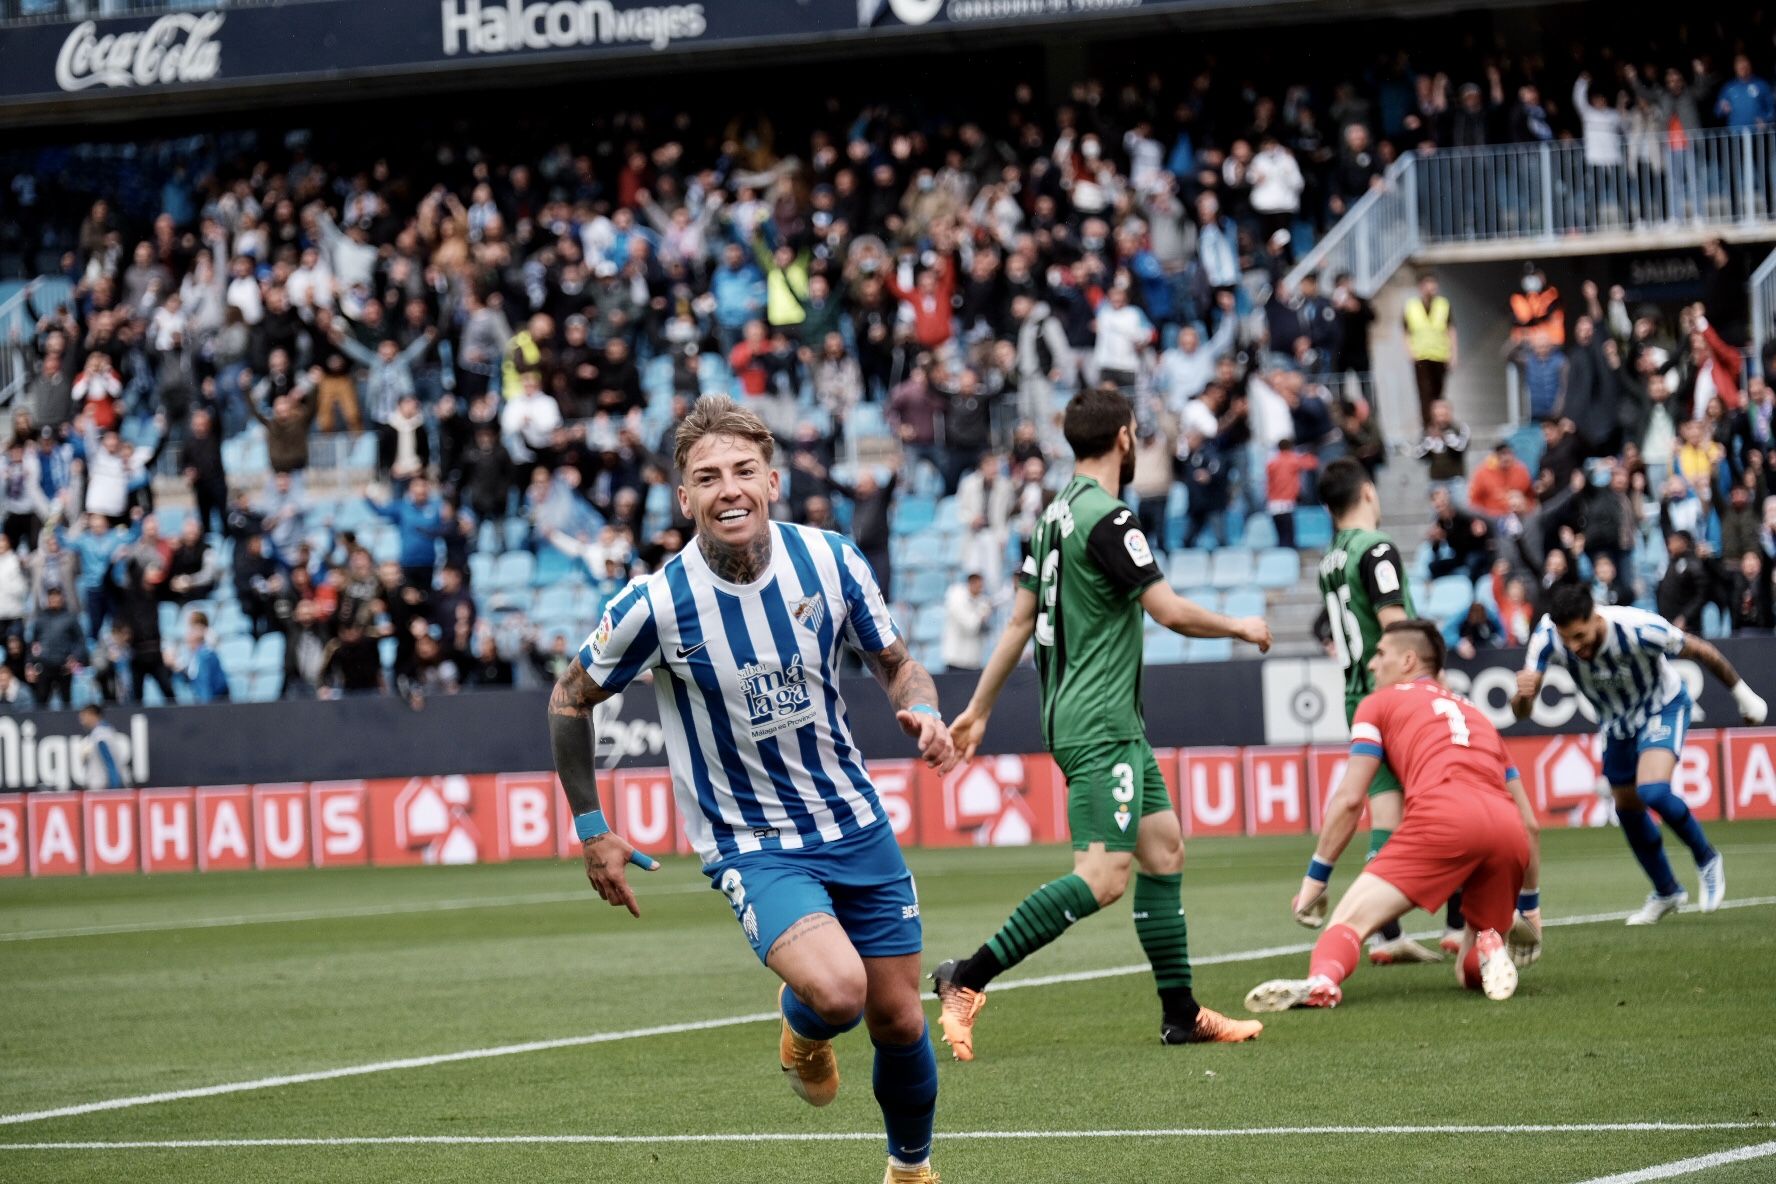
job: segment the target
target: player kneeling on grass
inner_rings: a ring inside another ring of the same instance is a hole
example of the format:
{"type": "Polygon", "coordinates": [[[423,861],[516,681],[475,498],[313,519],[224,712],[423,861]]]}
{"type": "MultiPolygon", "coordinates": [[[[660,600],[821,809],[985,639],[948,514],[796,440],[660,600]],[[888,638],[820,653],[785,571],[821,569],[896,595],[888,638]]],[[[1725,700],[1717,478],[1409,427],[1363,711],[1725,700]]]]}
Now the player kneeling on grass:
{"type": "Polygon", "coordinates": [[[888,1137],[886,1184],[938,1184],[930,1163],[938,1072],[919,995],[922,932],[916,891],[883,806],[850,735],[837,675],[841,645],[858,649],[888,696],[899,723],[934,768],[948,761],[951,747],[931,677],[906,651],[869,566],[852,543],[835,534],[771,521],[769,511],[780,495],[769,428],[723,395],[703,398],[676,431],[680,508],[698,530],[684,550],[619,594],[555,687],[548,710],[556,769],[574,813],[589,879],[602,898],[639,916],[626,865],[656,866],[605,825],[596,784],[592,709],[651,669],[677,800],[689,840],[759,959],[780,978],[778,1063],[791,1090],[814,1106],[830,1104],[840,1087],[833,1039],[863,1023],[875,1048],[873,1085],[888,1137]]]}
{"type": "Polygon", "coordinates": [[[1462,892],[1465,924],[1457,962],[1458,981],[1498,1001],[1512,996],[1519,972],[1500,932],[1512,929],[1514,908],[1534,914],[1539,859],[1537,825],[1515,769],[1510,767],[1498,732],[1474,705],[1450,692],[1439,683],[1446,647],[1432,622],[1413,620],[1389,624],[1371,661],[1377,690],[1362,702],[1353,721],[1351,755],[1343,780],[1330,804],[1315,855],[1292,907],[1298,921],[1317,926],[1324,914],[1327,885],[1335,862],[1356,830],[1369,785],[1385,760],[1402,773],[1406,796],[1402,826],[1345,892],[1313,952],[1308,979],[1264,982],[1247,994],[1246,1007],[1255,1013],[1337,1005],[1342,999],[1341,984],[1358,966],[1362,941],[1375,929],[1417,907],[1433,912],[1456,891],[1462,892]]]}

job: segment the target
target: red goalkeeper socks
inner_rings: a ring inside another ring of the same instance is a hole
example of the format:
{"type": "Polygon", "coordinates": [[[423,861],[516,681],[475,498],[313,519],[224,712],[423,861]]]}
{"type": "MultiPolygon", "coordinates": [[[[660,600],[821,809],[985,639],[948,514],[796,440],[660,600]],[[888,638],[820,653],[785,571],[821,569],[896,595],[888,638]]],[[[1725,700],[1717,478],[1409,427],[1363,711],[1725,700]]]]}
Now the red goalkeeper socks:
{"type": "Polygon", "coordinates": [[[1310,964],[1310,976],[1323,976],[1338,985],[1353,972],[1359,962],[1361,950],[1361,940],[1355,930],[1346,924],[1330,925],[1318,940],[1312,953],[1310,964]]]}

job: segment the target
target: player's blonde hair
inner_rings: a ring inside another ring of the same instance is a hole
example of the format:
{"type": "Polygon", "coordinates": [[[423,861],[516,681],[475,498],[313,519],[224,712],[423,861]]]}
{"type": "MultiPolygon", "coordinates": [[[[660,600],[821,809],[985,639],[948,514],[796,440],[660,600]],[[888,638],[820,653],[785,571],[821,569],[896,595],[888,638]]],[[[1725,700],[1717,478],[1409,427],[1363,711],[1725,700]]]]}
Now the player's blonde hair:
{"type": "Polygon", "coordinates": [[[724,395],[711,395],[700,398],[691,412],[678,426],[675,438],[675,465],[682,472],[693,448],[708,435],[730,436],[753,443],[759,448],[767,465],[773,460],[775,441],[771,431],[755,413],[737,404],[731,397],[724,395]]]}

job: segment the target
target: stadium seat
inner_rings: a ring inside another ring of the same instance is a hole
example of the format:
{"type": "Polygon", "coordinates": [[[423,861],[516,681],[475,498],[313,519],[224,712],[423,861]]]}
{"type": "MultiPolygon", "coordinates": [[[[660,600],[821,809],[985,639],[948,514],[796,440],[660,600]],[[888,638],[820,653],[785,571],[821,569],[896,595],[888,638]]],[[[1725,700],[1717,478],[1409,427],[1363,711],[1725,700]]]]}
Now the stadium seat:
{"type": "Polygon", "coordinates": [[[218,602],[212,621],[212,629],[219,635],[228,635],[242,632],[248,628],[248,622],[237,601],[232,600],[225,602],[218,602]]]}
{"type": "Polygon", "coordinates": [[[529,589],[536,567],[536,558],[527,551],[510,551],[499,557],[492,583],[494,589],[510,592],[529,589]]]}
{"type": "Polygon", "coordinates": [[[217,643],[216,650],[218,658],[225,672],[232,680],[239,675],[244,674],[251,666],[254,650],[254,643],[251,638],[242,636],[232,636],[223,639],[217,643]]]}
{"type": "Polygon", "coordinates": [[[1216,588],[1231,589],[1250,584],[1254,577],[1254,557],[1251,551],[1242,547],[1228,547],[1215,551],[1211,566],[1210,581],[1216,588]]]}
{"type": "Polygon", "coordinates": [[[272,632],[264,635],[259,639],[254,647],[251,667],[257,673],[271,671],[282,672],[286,650],[286,641],[283,634],[272,632]]]}
{"type": "Polygon", "coordinates": [[[1208,610],[1221,612],[1224,598],[1222,591],[1213,587],[1203,586],[1201,587],[1189,587],[1178,590],[1183,597],[1208,610]]]}
{"type": "Polygon", "coordinates": [[[523,517],[511,517],[504,520],[503,530],[506,548],[512,550],[524,548],[528,543],[530,536],[530,525],[523,517]]]}
{"type": "Polygon", "coordinates": [[[1286,548],[1270,547],[1259,554],[1255,572],[1255,581],[1259,587],[1269,589],[1281,589],[1294,586],[1301,577],[1301,564],[1299,551],[1286,548]]]}
{"type": "Polygon", "coordinates": [[[1266,613],[1265,595],[1260,589],[1243,587],[1228,592],[1220,610],[1227,615],[1235,617],[1262,616],[1266,613]]]}
{"type": "Polygon", "coordinates": [[[544,545],[536,552],[536,562],[531,581],[534,586],[546,587],[575,575],[585,570],[582,561],[557,550],[552,546],[544,545]]]}
{"type": "Polygon", "coordinates": [[[1168,581],[1176,588],[1199,587],[1209,585],[1210,556],[1202,550],[1174,550],[1168,557],[1168,581]]]}
{"type": "Polygon", "coordinates": [[[1430,618],[1439,622],[1445,622],[1466,611],[1473,600],[1473,586],[1465,575],[1453,575],[1436,579],[1431,583],[1429,596],[1424,603],[1424,612],[1430,618]]]}
{"type": "Polygon", "coordinates": [[[959,517],[959,503],[955,496],[941,498],[936,504],[933,524],[940,530],[952,532],[962,529],[962,524],[959,517]]]}
{"type": "Polygon", "coordinates": [[[490,590],[493,585],[497,558],[495,554],[484,551],[479,551],[469,556],[469,573],[471,585],[478,590],[490,590]]]}
{"type": "Polygon", "coordinates": [[[1192,662],[1209,662],[1230,660],[1233,655],[1233,646],[1230,638],[1192,638],[1187,640],[1186,653],[1186,660],[1192,662]]]}
{"type": "Polygon", "coordinates": [[[162,602],[157,606],[159,627],[163,638],[171,639],[178,627],[180,612],[178,605],[168,602],[162,602]]]}
{"type": "Polygon", "coordinates": [[[1717,605],[1709,603],[1704,605],[1702,617],[1702,634],[1704,638],[1713,640],[1726,637],[1731,633],[1730,621],[1717,605]]]}
{"type": "Polygon", "coordinates": [[[1243,544],[1255,550],[1277,547],[1279,541],[1273,519],[1266,513],[1260,511],[1250,514],[1245,520],[1243,544]]]}
{"type": "Polygon", "coordinates": [[[896,507],[892,522],[892,533],[899,536],[913,535],[926,529],[934,519],[936,511],[934,502],[922,496],[910,495],[901,499],[896,507]]]}
{"type": "Polygon", "coordinates": [[[1144,661],[1149,664],[1176,664],[1186,661],[1186,639],[1170,630],[1162,630],[1147,638],[1144,650],[1144,661]]]}
{"type": "Polygon", "coordinates": [[[907,600],[916,606],[940,605],[951,577],[950,573],[940,568],[921,568],[910,573],[907,600]]]}
{"type": "Polygon", "coordinates": [[[1305,549],[1323,549],[1330,546],[1333,536],[1330,514],[1321,506],[1301,506],[1294,512],[1297,547],[1305,549]]]}
{"type": "Polygon", "coordinates": [[[575,588],[566,582],[551,585],[545,584],[538,595],[534,611],[538,618],[557,618],[577,615],[575,588]]]}
{"type": "Polygon", "coordinates": [[[934,644],[942,641],[945,619],[944,606],[940,603],[927,605],[917,610],[913,620],[913,640],[921,644],[934,644]]]}

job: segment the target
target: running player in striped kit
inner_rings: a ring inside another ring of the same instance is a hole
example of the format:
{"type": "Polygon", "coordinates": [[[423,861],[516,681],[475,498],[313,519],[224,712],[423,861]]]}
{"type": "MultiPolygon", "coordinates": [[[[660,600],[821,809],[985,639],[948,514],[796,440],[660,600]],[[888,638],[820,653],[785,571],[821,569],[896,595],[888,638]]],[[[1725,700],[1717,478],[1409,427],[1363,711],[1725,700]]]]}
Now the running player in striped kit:
{"type": "Polygon", "coordinates": [[[830,1103],[840,1086],[832,1039],[865,1022],[875,1047],[874,1088],[887,1129],[889,1157],[885,1183],[936,1184],[929,1162],[938,1077],[919,994],[921,931],[917,894],[887,818],[848,729],[837,677],[841,645],[860,650],[928,764],[944,764],[952,750],[931,677],[908,654],[870,568],[851,542],[835,534],[769,520],[779,489],[770,431],[753,413],[720,396],[702,399],[676,432],[680,507],[698,528],[691,544],[651,576],[634,581],[614,600],[555,689],[548,709],[556,767],[573,810],[590,880],[603,899],[640,915],[625,873],[627,862],[651,863],[605,825],[595,781],[591,709],[651,669],[679,811],[712,886],[723,893],[755,955],[781,979],[779,1063],[793,1091],[816,1107],[830,1103]]]}
{"type": "Polygon", "coordinates": [[[1659,827],[1648,812],[1658,815],[1689,848],[1699,869],[1701,911],[1715,911],[1725,897],[1724,866],[1698,821],[1672,789],[1672,779],[1690,721],[1691,697],[1667,658],[1682,657],[1696,661],[1728,686],[1746,723],[1762,724],[1767,712],[1765,701],[1750,688],[1715,647],[1652,613],[1626,606],[1597,606],[1584,585],[1558,588],[1531,639],[1511,707],[1518,720],[1531,715],[1550,664],[1564,667],[1601,722],[1604,739],[1602,771],[1613,792],[1618,818],[1628,843],[1654,885],[1645,905],[1626,920],[1630,926],[1652,925],[1688,901],[1664,853],[1659,827]]]}

